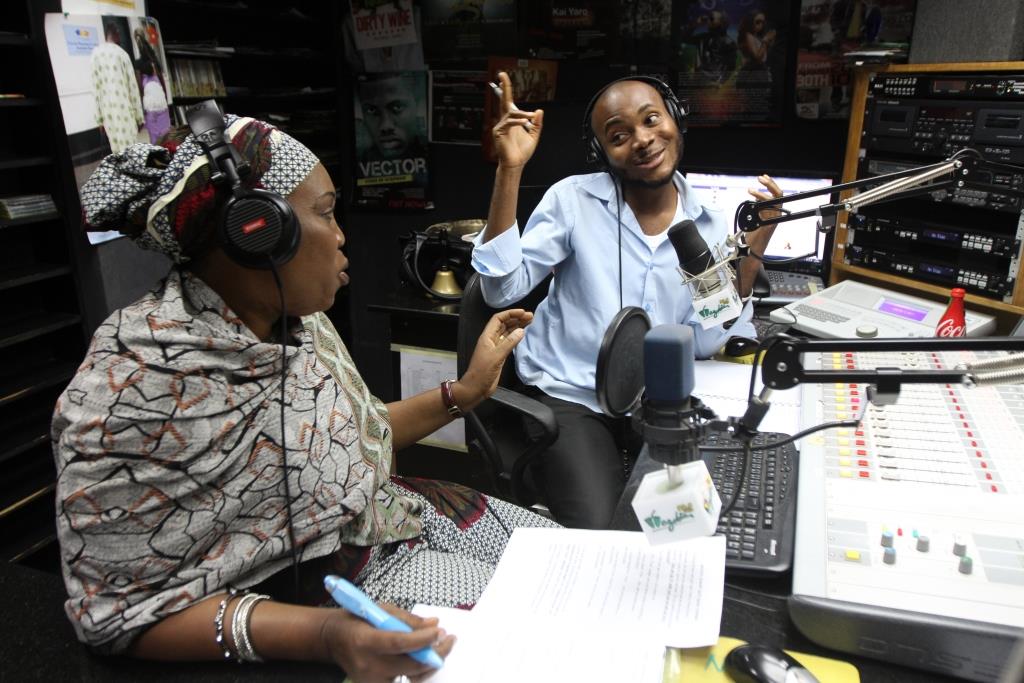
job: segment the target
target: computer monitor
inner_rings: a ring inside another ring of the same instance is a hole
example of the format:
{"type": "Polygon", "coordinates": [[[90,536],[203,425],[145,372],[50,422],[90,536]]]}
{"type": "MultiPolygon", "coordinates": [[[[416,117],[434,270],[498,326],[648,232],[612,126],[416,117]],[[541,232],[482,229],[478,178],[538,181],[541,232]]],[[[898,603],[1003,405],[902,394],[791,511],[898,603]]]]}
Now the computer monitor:
{"type": "MultiPolygon", "coordinates": [[[[827,259],[825,251],[830,241],[816,228],[820,217],[811,216],[778,224],[765,254],[766,267],[777,267],[781,269],[822,272],[827,259]],[[784,265],[778,261],[796,258],[800,261],[784,265]]],[[[700,196],[702,205],[721,209],[726,213],[731,224],[736,209],[741,202],[753,199],[747,189],[763,189],[755,174],[691,172],[686,173],[686,178],[690,185],[700,196]]],[[[803,177],[770,174],[785,196],[833,185],[832,177],[803,177]]],[[[792,212],[814,209],[833,200],[829,193],[786,204],[785,208],[792,212]]]]}

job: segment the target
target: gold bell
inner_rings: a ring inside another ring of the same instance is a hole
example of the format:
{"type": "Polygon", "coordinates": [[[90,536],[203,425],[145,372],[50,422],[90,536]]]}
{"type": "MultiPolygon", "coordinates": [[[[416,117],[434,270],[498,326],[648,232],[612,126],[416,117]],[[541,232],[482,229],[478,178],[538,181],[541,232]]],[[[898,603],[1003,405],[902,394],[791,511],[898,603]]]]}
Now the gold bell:
{"type": "Polygon", "coordinates": [[[444,266],[439,269],[435,275],[431,288],[435,291],[443,294],[456,296],[462,294],[462,290],[455,279],[453,271],[444,266]]]}

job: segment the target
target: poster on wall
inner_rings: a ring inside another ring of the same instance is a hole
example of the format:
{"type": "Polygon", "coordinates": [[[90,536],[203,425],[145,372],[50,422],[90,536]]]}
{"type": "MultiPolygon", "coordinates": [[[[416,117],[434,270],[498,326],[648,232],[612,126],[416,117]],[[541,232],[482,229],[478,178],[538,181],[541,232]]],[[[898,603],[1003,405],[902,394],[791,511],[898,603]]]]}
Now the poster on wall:
{"type": "Polygon", "coordinates": [[[483,71],[467,70],[435,70],[430,72],[430,141],[436,143],[471,145],[481,145],[481,140],[485,97],[489,96],[487,72],[483,71]]]}
{"type": "Polygon", "coordinates": [[[95,14],[129,16],[142,16],[146,15],[145,0],[62,0],[61,9],[64,14],[95,14]]]}
{"type": "Polygon", "coordinates": [[[417,42],[412,0],[395,0],[391,2],[381,2],[377,0],[350,0],[351,16],[354,28],[353,35],[356,47],[361,50],[391,47],[417,42]]]}
{"type": "Polygon", "coordinates": [[[852,52],[870,50],[885,55],[887,60],[894,62],[906,61],[914,21],[915,0],[879,0],[869,3],[846,0],[802,0],[801,6],[796,70],[795,105],[797,117],[808,119],[839,119],[848,117],[851,93],[851,76],[846,55],[852,52]]]}
{"type": "Polygon", "coordinates": [[[678,95],[689,102],[691,125],[750,124],[779,124],[781,120],[784,88],[789,0],[690,0],[674,3],[672,19],[672,65],[676,75],[674,86],[678,95]]]}
{"type": "MultiPolygon", "coordinates": [[[[353,73],[417,70],[426,70],[426,65],[424,60],[421,38],[421,13],[418,7],[413,7],[410,1],[399,5],[409,4],[412,20],[411,31],[403,26],[401,31],[396,31],[386,39],[368,41],[365,35],[361,38],[353,12],[344,13],[342,20],[343,45],[346,59],[353,73]],[[360,43],[368,43],[385,42],[389,44],[376,47],[359,47],[360,43]],[[393,42],[397,40],[407,40],[410,32],[413,40],[406,42],[393,42]]],[[[363,33],[372,32],[369,28],[363,27],[363,33]]],[[[389,7],[390,3],[383,5],[389,7]]]]}
{"type": "Polygon", "coordinates": [[[515,0],[463,0],[456,2],[449,0],[421,0],[424,54],[428,60],[459,60],[469,58],[483,58],[486,54],[514,52],[517,30],[515,0]]]}
{"type": "MultiPolygon", "coordinates": [[[[155,143],[171,126],[169,77],[159,27],[154,18],[137,16],[50,13],[45,16],[44,30],[77,186],[81,186],[106,155],[120,152],[135,142],[155,143]]],[[[120,233],[89,233],[89,240],[94,243],[115,237],[120,233]]]]}
{"type": "Polygon", "coordinates": [[[629,64],[667,64],[671,53],[671,26],[672,0],[621,0],[618,4],[617,30],[614,36],[613,60],[619,62],[629,64]]]}
{"type": "Polygon", "coordinates": [[[400,210],[434,208],[430,195],[427,146],[427,71],[406,71],[357,75],[354,95],[356,127],[355,154],[355,190],[353,200],[358,207],[400,210]]]}
{"type": "Polygon", "coordinates": [[[585,59],[605,58],[609,53],[609,44],[614,16],[614,4],[597,0],[545,0],[528,4],[530,14],[527,23],[529,52],[530,56],[545,59],[560,59],[564,58],[585,59]]]}

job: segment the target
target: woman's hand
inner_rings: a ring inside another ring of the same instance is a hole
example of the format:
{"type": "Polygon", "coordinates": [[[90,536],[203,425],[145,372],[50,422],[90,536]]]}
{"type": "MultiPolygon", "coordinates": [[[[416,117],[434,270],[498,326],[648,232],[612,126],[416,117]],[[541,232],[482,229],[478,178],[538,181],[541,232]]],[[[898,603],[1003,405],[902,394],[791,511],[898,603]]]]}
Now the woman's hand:
{"type": "Polygon", "coordinates": [[[491,317],[478,340],[465,374],[456,382],[452,389],[456,403],[464,412],[470,410],[496,390],[504,362],[513,349],[523,338],[525,333],[524,328],[533,320],[533,313],[520,309],[509,309],[498,313],[491,317]]]}
{"type": "Polygon", "coordinates": [[[385,610],[411,626],[413,630],[409,634],[376,629],[343,609],[329,609],[320,631],[322,643],[328,655],[357,683],[391,683],[396,676],[404,675],[417,682],[425,680],[436,670],[413,659],[406,654],[430,645],[443,658],[449,654],[456,639],[438,627],[436,618],[425,619],[390,605],[381,605],[385,610]]]}
{"type": "Polygon", "coordinates": [[[514,104],[512,86],[507,73],[499,72],[498,79],[502,92],[500,107],[501,117],[492,130],[496,154],[500,165],[509,168],[520,167],[526,164],[532,156],[539,141],[543,123],[543,110],[528,112],[518,110],[514,104]]]}

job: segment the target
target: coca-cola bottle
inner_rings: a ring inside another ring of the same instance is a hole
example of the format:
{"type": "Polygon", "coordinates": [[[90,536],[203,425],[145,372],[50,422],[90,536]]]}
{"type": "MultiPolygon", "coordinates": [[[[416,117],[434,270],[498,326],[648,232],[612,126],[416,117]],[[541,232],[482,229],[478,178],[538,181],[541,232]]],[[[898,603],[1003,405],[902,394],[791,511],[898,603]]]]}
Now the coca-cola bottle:
{"type": "Polygon", "coordinates": [[[951,297],[946,310],[937,324],[935,335],[939,337],[960,337],[966,335],[966,328],[964,302],[965,290],[961,288],[952,288],[951,297]]]}

